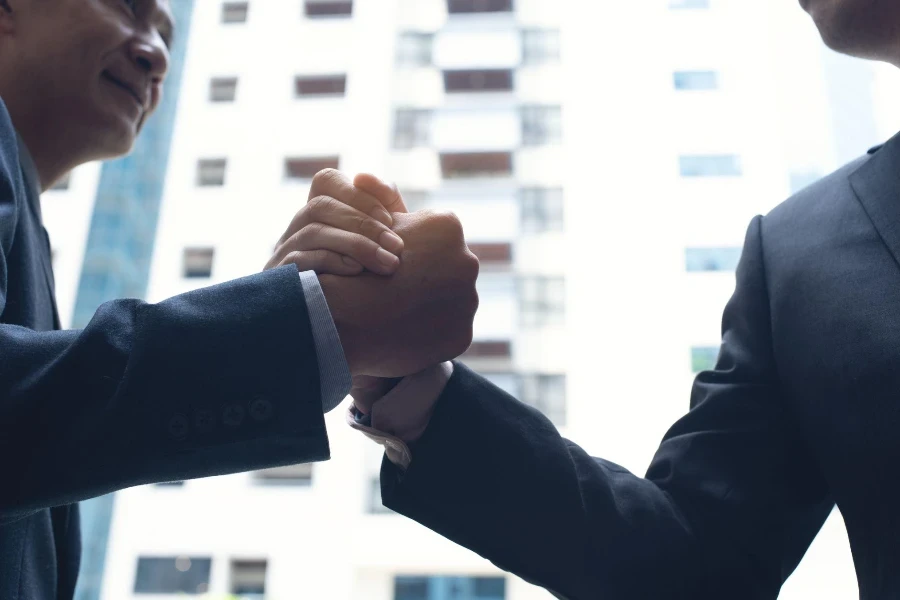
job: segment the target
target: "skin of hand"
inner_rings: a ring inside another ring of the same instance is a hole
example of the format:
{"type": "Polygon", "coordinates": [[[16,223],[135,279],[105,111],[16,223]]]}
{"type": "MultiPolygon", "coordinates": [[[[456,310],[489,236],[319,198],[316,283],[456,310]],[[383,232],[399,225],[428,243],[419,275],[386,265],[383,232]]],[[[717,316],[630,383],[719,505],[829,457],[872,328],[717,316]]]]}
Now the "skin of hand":
{"type": "Polygon", "coordinates": [[[320,276],[353,376],[353,395],[359,408],[366,411],[374,401],[386,394],[402,377],[462,353],[471,342],[471,324],[478,301],[474,286],[478,270],[477,259],[467,250],[458,219],[453,214],[425,211],[409,216],[398,189],[369,174],[358,175],[352,183],[342,172],[328,169],[315,176],[307,205],[297,213],[278,243],[276,250],[266,269],[294,262],[302,270],[313,270],[320,276]],[[396,340],[414,340],[414,345],[389,351],[390,344],[371,344],[373,330],[386,331],[385,324],[393,322],[396,340]],[[381,311],[368,314],[396,315],[379,323],[365,316],[374,305],[381,305],[381,311]],[[415,242],[408,253],[402,236],[408,236],[415,242]],[[348,276],[360,275],[359,281],[350,282],[348,276]],[[394,225],[398,232],[391,232],[389,225],[394,225]],[[374,347],[382,348],[379,354],[373,351],[374,347]],[[439,260],[444,252],[446,261],[439,260]]]}
{"type": "Polygon", "coordinates": [[[392,217],[372,194],[355,186],[343,173],[333,169],[328,169],[318,173],[313,179],[308,202],[294,217],[278,242],[272,257],[264,268],[268,269],[292,263],[301,271],[312,270],[319,274],[357,275],[366,270],[381,275],[391,275],[398,269],[404,244],[401,238],[391,231],[392,217]]]}
{"type": "Polygon", "coordinates": [[[473,320],[478,306],[478,298],[475,286],[479,268],[478,261],[465,244],[462,227],[454,214],[431,211],[421,211],[411,214],[393,213],[393,231],[404,240],[404,248],[399,267],[391,276],[385,277],[366,272],[353,277],[323,274],[319,279],[338,331],[350,370],[360,388],[382,387],[385,383],[368,380],[363,377],[397,378],[409,375],[458,356],[471,345],[473,320]]]}

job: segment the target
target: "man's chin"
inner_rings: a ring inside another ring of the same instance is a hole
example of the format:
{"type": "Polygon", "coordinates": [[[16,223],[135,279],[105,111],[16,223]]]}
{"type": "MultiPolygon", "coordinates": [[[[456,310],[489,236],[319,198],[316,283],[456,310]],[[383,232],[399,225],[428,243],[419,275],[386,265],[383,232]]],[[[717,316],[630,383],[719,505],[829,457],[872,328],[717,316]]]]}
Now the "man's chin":
{"type": "Polygon", "coordinates": [[[107,130],[105,135],[102,140],[98,140],[92,153],[91,160],[110,160],[122,157],[128,154],[132,151],[136,137],[133,127],[131,131],[120,128],[113,130],[107,130]]]}

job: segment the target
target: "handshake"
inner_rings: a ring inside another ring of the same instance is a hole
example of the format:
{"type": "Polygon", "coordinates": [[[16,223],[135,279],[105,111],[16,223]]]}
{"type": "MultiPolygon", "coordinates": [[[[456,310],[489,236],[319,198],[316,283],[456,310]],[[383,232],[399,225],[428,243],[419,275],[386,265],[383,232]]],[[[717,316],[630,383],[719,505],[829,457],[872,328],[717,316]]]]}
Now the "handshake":
{"type": "Polygon", "coordinates": [[[479,268],[478,259],[467,249],[460,221],[451,213],[424,211],[408,214],[399,191],[371,175],[359,175],[352,181],[339,171],[328,169],[314,176],[308,203],[298,212],[282,236],[266,269],[294,263],[302,271],[316,271],[337,329],[354,384],[354,396],[359,401],[364,392],[385,392],[391,378],[400,378],[461,355],[471,344],[473,319],[479,303],[475,286],[479,268]]]}

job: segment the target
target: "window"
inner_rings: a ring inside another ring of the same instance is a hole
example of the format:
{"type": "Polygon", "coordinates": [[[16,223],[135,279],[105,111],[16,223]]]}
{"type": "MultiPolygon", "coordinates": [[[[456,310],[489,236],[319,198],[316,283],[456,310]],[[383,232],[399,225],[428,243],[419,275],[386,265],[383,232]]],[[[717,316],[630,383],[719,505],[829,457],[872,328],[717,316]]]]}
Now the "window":
{"type": "Polygon", "coordinates": [[[679,157],[680,173],[682,177],[729,177],[740,176],[742,172],[740,157],[733,155],[692,155],[679,157]]]}
{"type": "Polygon", "coordinates": [[[256,482],[265,485],[303,486],[307,486],[311,485],[312,475],[312,465],[308,463],[304,463],[256,471],[254,475],[256,482]]]}
{"type": "Polygon", "coordinates": [[[469,348],[464,355],[464,359],[481,358],[511,358],[511,342],[507,340],[505,341],[473,341],[469,348]]]}
{"type": "Polygon", "coordinates": [[[217,186],[223,186],[225,182],[225,178],[227,163],[227,159],[201,159],[198,163],[196,182],[198,186],[208,187],[217,186]]]}
{"type": "Polygon", "coordinates": [[[513,71],[506,69],[481,69],[479,70],[454,70],[444,71],[444,85],[446,93],[471,93],[494,92],[508,92],[513,90],[513,71]]]}
{"type": "Polygon", "coordinates": [[[318,172],[328,168],[338,169],[339,165],[339,157],[317,157],[315,158],[306,158],[286,159],[285,164],[285,177],[290,180],[308,180],[313,178],[318,172]]]}
{"type": "Polygon", "coordinates": [[[517,396],[521,401],[539,410],[552,422],[558,427],[566,426],[566,375],[529,374],[519,376],[519,390],[517,396]]]}
{"type": "Polygon", "coordinates": [[[428,33],[412,32],[402,32],[398,39],[397,54],[396,61],[398,66],[411,67],[424,67],[432,64],[432,57],[433,35],[428,33]]]}
{"type": "Polygon", "coordinates": [[[505,577],[446,577],[396,576],[394,583],[394,600],[506,600],[505,577]]]}
{"type": "Polygon", "coordinates": [[[520,211],[522,231],[528,233],[536,233],[554,231],[562,231],[564,226],[564,213],[563,192],[562,188],[527,188],[520,191],[520,199],[521,207],[520,211]]]}
{"type": "Polygon", "coordinates": [[[691,349],[692,373],[697,373],[714,369],[718,358],[719,351],[719,347],[694,347],[691,349]]]}
{"type": "Polygon", "coordinates": [[[211,277],[214,257],[214,248],[186,248],[183,253],[183,276],[186,278],[207,278],[211,277]]]}
{"type": "Polygon", "coordinates": [[[519,291],[520,313],[523,327],[536,327],[563,324],[565,312],[565,280],[561,277],[524,277],[519,280],[519,291]]]}
{"type": "Polygon", "coordinates": [[[670,0],[669,7],[671,9],[710,9],[710,0],[670,0]]]}
{"type": "Polygon", "coordinates": [[[673,80],[675,89],[680,91],[689,90],[713,90],[719,88],[718,75],[715,71],[678,71],[673,74],[673,80]]]}
{"type": "Polygon", "coordinates": [[[448,179],[461,178],[490,177],[512,177],[512,153],[498,153],[451,153],[441,154],[440,159],[443,177],[448,179]]]}
{"type": "Polygon", "coordinates": [[[381,490],[380,477],[376,476],[370,480],[370,489],[369,500],[367,508],[367,512],[370,514],[391,514],[394,512],[384,506],[381,497],[381,490]]]}
{"type": "Polygon", "coordinates": [[[225,2],[222,6],[222,23],[243,23],[247,21],[248,11],[248,2],[225,2]]]}
{"type": "Polygon", "coordinates": [[[212,78],[210,85],[210,102],[233,102],[236,96],[237,82],[237,78],[230,77],[228,78],[212,78]]]}
{"type": "Polygon", "coordinates": [[[305,15],[310,18],[347,17],[352,15],[353,2],[349,0],[305,0],[305,15]]]}
{"type": "Polygon", "coordinates": [[[265,594],[265,589],[267,566],[267,560],[233,560],[231,564],[230,579],[230,593],[241,600],[262,599],[265,594]]]}
{"type": "Polygon", "coordinates": [[[342,74],[338,75],[312,76],[297,76],[295,79],[295,94],[297,97],[322,96],[344,96],[346,89],[346,75],[342,74]]]}
{"type": "Polygon", "coordinates": [[[455,14],[480,13],[503,12],[511,12],[513,9],[513,0],[448,0],[448,14],[455,14]]]}
{"type": "Polygon", "coordinates": [[[512,261],[512,245],[509,243],[468,243],[469,250],[479,259],[482,266],[509,266],[512,261]]]}
{"type": "Polygon", "coordinates": [[[532,106],[522,108],[522,141],[524,146],[531,146],[544,145],[561,142],[562,136],[562,115],[560,106],[532,106]]]}
{"type": "Polygon", "coordinates": [[[56,182],[54,184],[50,189],[50,191],[65,191],[69,189],[71,180],[71,172],[69,172],[56,182]]]}
{"type": "Polygon", "coordinates": [[[530,65],[541,64],[551,62],[558,62],[560,59],[560,33],[556,30],[524,30],[522,33],[522,56],[523,64],[530,65]]]}
{"type": "Polygon", "coordinates": [[[157,558],[139,557],[134,588],[134,594],[184,594],[193,595],[204,594],[208,591],[211,566],[211,559],[206,557],[165,557],[157,558]]]}
{"type": "Polygon", "coordinates": [[[410,149],[418,147],[428,146],[430,138],[431,111],[424,109],[411,109],[403,108],[396,111],[395,115],[394,138],[394,149],[410,149]]]}
{"type": "Polygon", "coordinates": [[[725,248],[690,248],[686,249],[686,271],[693,272],[735,271],[741,255],[742,249],[739,247],[727,247],[725,248]]]}

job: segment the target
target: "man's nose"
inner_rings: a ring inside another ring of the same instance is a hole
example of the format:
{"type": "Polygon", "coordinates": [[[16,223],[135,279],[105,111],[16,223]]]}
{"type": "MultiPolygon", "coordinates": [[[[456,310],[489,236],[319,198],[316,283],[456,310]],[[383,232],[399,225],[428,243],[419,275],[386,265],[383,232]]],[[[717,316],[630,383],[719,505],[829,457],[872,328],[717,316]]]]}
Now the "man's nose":
{"type": "Polygon", "coordinates": [[[130,46],[130,57],[140,70],[148,75],[153,83],[159,84],[163,81],[167,73],[169,66],[169,53],[165,46],[160,42],[153,42],[142,39],[135,39],[130,46]]]}

